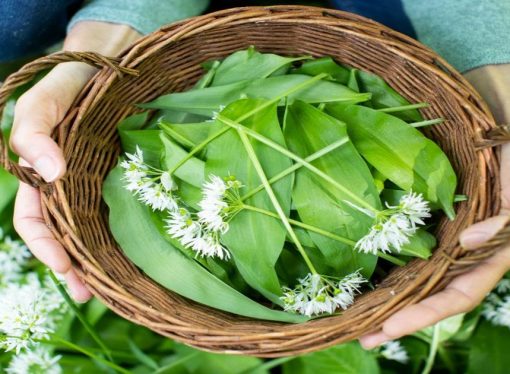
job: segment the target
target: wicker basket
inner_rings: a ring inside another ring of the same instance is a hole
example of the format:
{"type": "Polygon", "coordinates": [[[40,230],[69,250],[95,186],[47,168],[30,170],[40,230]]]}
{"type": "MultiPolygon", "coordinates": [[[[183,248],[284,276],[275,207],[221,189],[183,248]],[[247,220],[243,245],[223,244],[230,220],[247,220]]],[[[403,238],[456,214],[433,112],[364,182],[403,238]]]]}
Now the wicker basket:
{"type": "Polygon", "coordinates": [[[441,289],[454,277],[495,252],[510,235],[509,225],[488,245],[473,251],[463,250],[458,244],[458,233],[469,225],[498,213],[500,202],[498,156],[493,147],[508,140],[508,135],[496,127],[486,105],[470,85],[441,58],[414,40],[367,19],[346,12],[299,6],[277,6],[232,9],[186,20],[166,27],[143,38],[116,59],[105,58],[92,53],[61,52],[36,60],[9,77],[0,91],[0,111],[11,91],[29,81],[37,72],[66,61],[83,61],[102,68],[84,89],[53,135],[63,150],[69,171],[63,180],[47,185],[31,170],[9,162],[7,146],[0,143],[0,163],[22,180],[40,188],[45,219],[54,234],[74,259],[78,272],[96,296],[121,316],[178,341],[209,351],[276,357],[313,351],[353,339],[378,327],[392,313],[441,289]],[[251,44],[261,51],[289,55],[333,56],[339,62],[378,74],[412,102],[428,102],[432,106],[421,111],[426,118],[445,117],[446,123],[425,130],[426,134],[438,142],[449,157],[459,177],[458,193],[469,195],[469,201],[456,205],[458,217],[455,221],[441,220],[436,232],[440,244],[430,261],[415,260],[405,267],[396,269],[374,290],[359,297],[353,306],[341,315],[316,320],[302,324],[285,324],[245,318],[205,307],[166,290],[140,272],[123,254],[109,231],[107,209],[101,198],[101,186],[106,175],[114,166],[121,151],[116,125],[120,120],[136,111],[135,103],[146,102],[171,91],[182,91],[192,86],[202,73],[200,64],[206,60],[222,58],[237,50],[247,48],[251,44]]]}

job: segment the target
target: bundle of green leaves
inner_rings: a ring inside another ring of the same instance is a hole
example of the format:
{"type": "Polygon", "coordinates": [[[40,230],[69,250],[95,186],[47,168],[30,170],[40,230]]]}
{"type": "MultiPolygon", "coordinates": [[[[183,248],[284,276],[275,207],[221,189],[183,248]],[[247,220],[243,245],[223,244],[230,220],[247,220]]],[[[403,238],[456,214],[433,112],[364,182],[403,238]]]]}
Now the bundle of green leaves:
{"type": "Polygon", "coordinates": [[[456,176],[447,157],[436,143],[423,135],[416,127],[438,124],[442,119],[424,121],[418,110],[427,103],[411,104],[376,75],[339,65],[332,58],[288,57],[260,53],[251,48],[234,53],[223,60],[205,64],[206,72],[191,90],[165,95],[139,106],[147,110],[124,119],[118,126],[125,155],[104,183],[103,196],[110,209],[110,229],[126,255],[152,279],[171,290],[205,305],[245,316],[276,321],[301,322],[315,316],[335,313],[350,306],[355,296],[368,286],[376,268],[382,273],[392,264],[403,265],[413,257],[428,258],[436,244],[435,237],[428,231],[442,212],[454,220],[456,176]]]}

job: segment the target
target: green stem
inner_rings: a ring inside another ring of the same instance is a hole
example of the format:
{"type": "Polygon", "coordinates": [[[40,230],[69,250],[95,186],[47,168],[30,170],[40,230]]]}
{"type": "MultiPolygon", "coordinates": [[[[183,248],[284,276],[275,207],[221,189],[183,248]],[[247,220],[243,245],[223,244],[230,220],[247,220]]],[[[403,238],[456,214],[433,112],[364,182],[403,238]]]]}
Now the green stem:
{"type": "Polygon", "coordinates": [[[394,107],[384,108],[377,109],[377,111],[382,112],[389,113],[402,111],[409,110],[418,109],[422,108],[429,107],[429,103],[421,102],[423,103],[412,104],[394,107]]]}
{"type": "Polygon", "coordinates": [[[160,368],[152,374],[158,374],[168,372],[168,370],[177,366],[195,357],[202,352],[194,352],[177,360],[167,365],[160,368]]]}
{"type": "Polygon", "coordinates": [[[429,354],[424,368],[422,372],[422,374],[429,374],[432,370],[436,355],[438,350],[439,342],[439,337],[440,327],[439,322],[438,324],[434,325],[433,330],[432,340],[430,346],[429,354]]]}
{"type": "Polygon", "coordinates": [[[73,350],[81,353],[88,357],[109,367],[121,373],[126,374],[130,374],[131,372],[121,367],[116,364],[101,357],[96,355],[88,350],[73,343],[57,336],[53,336],[53,339],[45,340],[39,340],[39,342],[44,343],[55,345],[60,344],[69,348],[73,350]]]}
{"type": "Polygon", "coordinates": [[[113,362],[110,350],[103,341],[99,335],[95,332],[93,327],[92,327],[76,304],[71,298],[67,292],[58,279],[57,279],[52,271],[49,271],[50,280],[51,279],[55,285],[57,289],[74,313],[85,329],[100,348],[108,359],[113,362]]]}
{"type": "MultiPolygon", "coordinates": [[[[250,117],[260,111],[270,106],[293,93],[294,93],[303,89],[327,76],[328,74],[322,73],[303,82],[289,89],[272,99],[243,114],[243,115],[236,119],[236,122],[240,122],[250,117]]],[[[196,146],[182,159],[171,169],[169,170],[169,174],[173,174],[185,163],[204,148],[212,141],[230,130],[230,127],[225,127],[203,141],[196,146]]]]}
{"type": "Polygon", "coordinates": [[[305,251],[291,226],[288,219],[281,206],[274,192],[271,187],[260,162],[247,135],[241,130],[237,130],[246,151],[272,203],[277,212],[280,219],[297,248],[313,275],[318,273],[305,251]]]}
{"type": "Polygon", "coordinates": [[[356,195],[333,179],[333,178],[322,171],[305,160],[291,152],[279,144],[267,138],[255,131],[225,117],[220,115],[216,118],[228,126],[248,135],[254,138],[272,148],[282,154],[301,164],[308,169],[320,177],[334,186],[348,196],[359,205],[368,209],[376,214],[380,213],[377,209],[373,208],[370,204],[356,195]]]}
{"type": "MultiPolygon", "coordinates": [[[[337,235],[330,232],[314,226],[289,218],[287,218],[290,224],[321,235],[354,247],[356,242],[350,239],[343,237],[337,235]]],[[[268,210],[249,205],[243,204],[241,208],[259,213],[278,219],[281,217],[277,214],[268,210]]],[[[406,263],[403,261],[388,254],[379,251],[377,255],[382,258],[396,265],[400,266],[404,266],[406,263]]]]}
{"type": "Polygon", "coordinates": [[[417,122],[411,123],[409,125],[416,128],[421,127],[438,124],[442,123],[445,120],[442,118],[436,118],[438,119],[434,119],[417,122]]]}
{"type": "Polygon", "coordinates": [[[298,358],[297,356],[292,356],[288,357],[283,357],[275,359],[269,360],[252,368],[246,370],[240,373],[243,374],[260,373],[264,372],[268,372],[272,369],[283,364],[298,358]]]}
{"type": "MultiPolygon", "coordinates": [[[[305,158],[304,160],[310,163],[319,158],[334,150],[349,141],[349,137],[345,137],[327,146],[305,158]]],[[[284,170],[270,179],[268,183],[273,184],[283,178],[295,171],[304,165],[301,163],[297,162],[290,167],[284,170]]],[[[263,183],[256,188],[251,190],[241,197],[241,200],[244,201],[264,189],[263,183]]]]}

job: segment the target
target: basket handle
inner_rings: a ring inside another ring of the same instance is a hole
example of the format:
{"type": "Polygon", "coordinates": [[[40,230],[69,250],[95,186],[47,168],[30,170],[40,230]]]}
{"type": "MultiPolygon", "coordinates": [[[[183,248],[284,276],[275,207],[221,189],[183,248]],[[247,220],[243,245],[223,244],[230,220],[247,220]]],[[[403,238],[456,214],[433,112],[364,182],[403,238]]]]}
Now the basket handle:
{"type": "MultiPolygon", "coordinates": [[[[61,51],[35,60],[25,65],[18,71],[10,75],[0,88],[0,117],[1,117],[8,99],[15,89],[31,81],[37,73],[51,68],[61,63],[68,62],[83,62],[97,68],[109,68],[116,72],[120,78],[123,74],[138,75],[137,70],[119,66],[120,59],[107,57],[101,55],[93,52],[79,52],[61,51]]],[[[0,166],[1,166],[21,181],[35,187],[42,187],[46,184],[41,179],[37,177],[35,171],[31,168],[23,167],[9,159],[9,148],[6,143],[1,128],[0,131],[0,166]]]]}

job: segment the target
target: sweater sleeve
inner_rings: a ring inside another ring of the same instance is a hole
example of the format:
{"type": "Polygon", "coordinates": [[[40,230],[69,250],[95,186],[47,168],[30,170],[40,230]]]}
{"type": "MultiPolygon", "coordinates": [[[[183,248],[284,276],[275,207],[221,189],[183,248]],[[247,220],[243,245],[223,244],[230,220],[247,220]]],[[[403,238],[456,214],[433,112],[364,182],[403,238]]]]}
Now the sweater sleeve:
{"type": "Polygon", "coordinates": [[[68,31],[78,22],[83,21],[98,21],[125,24],[130,26],[142,34],[147,34],[166,24],[182,19],[197,15],[203,12],[208,5],[209,0],[90,0],[75,14],[68,25],[68,31]]]}
{"type": "Polygon", "coordinates": [[[510,34],[510,0],[403,0],[404,8],[413,25],[419,40],[433,49],[459,70],[463,72],[485,65],[506,63],[510,62],[510,44],[507,39],[510,34]]]}

